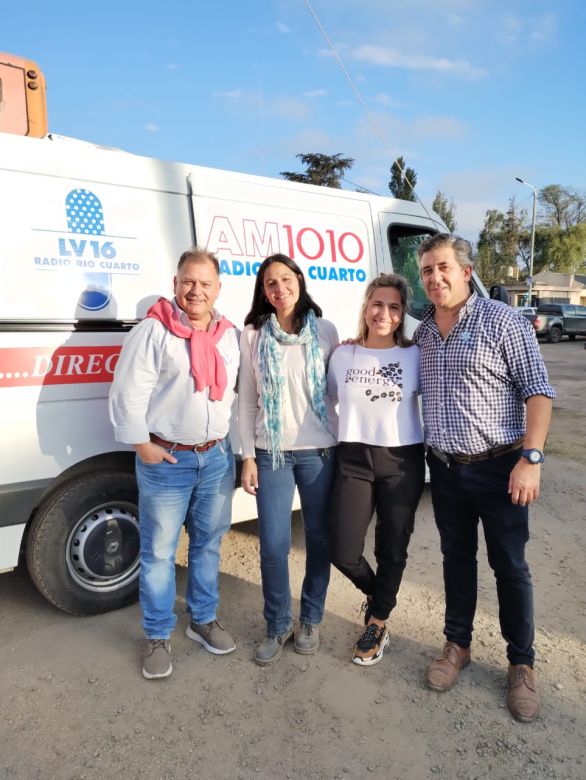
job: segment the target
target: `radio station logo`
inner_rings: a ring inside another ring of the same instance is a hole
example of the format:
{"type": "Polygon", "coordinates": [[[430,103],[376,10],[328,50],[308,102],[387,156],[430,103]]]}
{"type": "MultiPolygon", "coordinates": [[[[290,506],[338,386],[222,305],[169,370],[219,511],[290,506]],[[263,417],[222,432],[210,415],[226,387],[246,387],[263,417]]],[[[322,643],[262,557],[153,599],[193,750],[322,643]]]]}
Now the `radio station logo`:
{"type": "MultiPolygon", "coordinates": [[[[75,189],[68,193],[66,200],[67,227],[70,233],[100,236],[105,234],[104,216],[101,201],[93,192],[85,189],[75,189]]],[[[111,300],[112,292],[112,279],[111,274],[84,271],[83,278],[86,286],[79,299],[79,304],[84,310],[95,311],[105,308],[111,300]]]]}
{"type": "Polygon", "coordinates": [[[44,234],[34,257],[34,265],[37,270],[63,273],[75,275],[75,286],[79,285],[78,307],[87,311],[95,312],[106,308],[112,299],[112,280],[115,274],[136,275],[141,274],[141,263],[126,258],[130,252],[134,253],[132,247],[136,237],[107,235],[102,201],[93,191],[83,188],[76,188],[68,192],[65,199],[66,230],[33,228],[34,233],[44,234]],[[46,233],[57,243],[47,254],[45,247],[47,243],[46,233]],[[119,248],[126,257],[122,260],[118,258],[119,248]]]}

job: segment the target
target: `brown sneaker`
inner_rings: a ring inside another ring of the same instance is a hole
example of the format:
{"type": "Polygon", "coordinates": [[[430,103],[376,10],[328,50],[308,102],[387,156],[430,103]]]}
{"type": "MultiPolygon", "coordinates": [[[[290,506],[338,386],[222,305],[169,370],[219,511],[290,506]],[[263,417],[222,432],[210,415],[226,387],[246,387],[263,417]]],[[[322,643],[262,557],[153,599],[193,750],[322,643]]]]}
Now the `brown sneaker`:
{"type": "Polygon", "coordinates": [[[527,665],[520,664],[518,665],[510,665],[508,672],[508,682],[509,688],[506,699],[508,708],[512,715],[518,720],[524,722],[532,722],[537,716],[539,712],[539,699],[536,687],[535,674],[533,669],[527,665]]]}
{"type": "Polygon", "coordinates": [[[147,645],[144,657],[143,672],[143,676],[148,679],[154,679],[163,678],[169,676],[172,672],[170,639],[147,639],[147,645]]]}
{"type": "Polygon", "coordinates": [[[433,661],[428,667],[426,677],[427,685],[434,690],[439,691],[445,691],[450,689],[456,682],[458,678],[460,670],[469,664],[471,656],[470,648],[464,648],[451,641],[447,641],[444,646],[442,652],[441,657],[433,661]]]}

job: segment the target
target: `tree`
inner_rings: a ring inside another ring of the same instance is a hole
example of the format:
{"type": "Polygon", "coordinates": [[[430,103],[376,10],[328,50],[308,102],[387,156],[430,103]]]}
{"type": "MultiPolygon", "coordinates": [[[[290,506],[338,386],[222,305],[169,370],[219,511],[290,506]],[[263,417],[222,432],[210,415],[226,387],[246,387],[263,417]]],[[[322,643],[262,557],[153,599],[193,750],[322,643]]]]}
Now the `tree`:
{"type": "Polygon", "coordinates": [[[578,191],[555,184],[551,184],[541,189],[538,195],[541,211],[541,217],[548,226],[565,230],[574,225],[584,222],[586,218],[586,196],[578,191]]]}
{"type": "Polygon", "coordinates": [[[329,155],[317,153],[311,154],[297,154],[296,156],[306,167],[306,171],[302,173],[285,171],[280,173],[281,176],[290,181],[298,182],[340,189],[341,185],[340,181],[343,177],[345,172],[353,166],[354,158],[343,158],[341,154],[329,155]]]}
{"type": "Polygon", "coordinates": [[[406,166],[404,158],[400,155],[393,163],[390,170],[391,175],[391,179],[388,186],[394,198],[411,201],[416,201],[416,197],[414,191],[417,181],[417,175],[414,169],[406,166]]]}
{"type": "Polygon", "coordinates": [[[456,231],[457,224],[455,216],[456,212],[456,208],[453,198],[448,202],[447,196],[440,191],[438,191],[432,203],[432,209],[440,216],[451,234],[456,231]]]}
{"type": "Polygon", "coordinates": [[[586,258],[586,222],[569,226],[565,231],[553,228],[548,231],[546,248],[545,248],[548,265],[552,270],[563,273],[578,273],[583,272],[586,258]]]}
{"type": "MultiPolygon", "coordinates": [[[[586,196],[576,191],[557,185],[549,185],[538,192],[541,207],[540,220],[536,225],[533,264],[533,276],[545,270],[566,273],[577,273],[585,271],[586,257],[586,196]]],[[[486,285],[505,280],[509,267],[517,265],[522,269],[522,276],[528,276],[531,264],[531,224],[525,209],[519,210],[513,198],[506,213],[496,210],[487,210],[484,226],[480,234],[475,261],[477,271],[486,285]]]]}
{"type": "Polygon", "coordinates": [[[526,221],[527,217],[526,211],[517,209],[515,198],[511,198],[506,214],[495,209],[486,211],[485,223],[479,237],[475,265],[478,273],[486,286],[504,280],[507,275],[508,268],[516,266],[520,251],[520,247],[527,237],[526,221]]]}

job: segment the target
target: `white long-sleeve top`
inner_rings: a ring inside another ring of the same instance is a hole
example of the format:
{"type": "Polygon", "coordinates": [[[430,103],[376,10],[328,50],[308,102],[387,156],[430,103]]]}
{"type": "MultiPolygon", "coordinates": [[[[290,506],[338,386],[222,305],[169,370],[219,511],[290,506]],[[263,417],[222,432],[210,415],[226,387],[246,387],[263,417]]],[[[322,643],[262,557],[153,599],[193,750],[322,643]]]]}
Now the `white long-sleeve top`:
{"type": "Polygon", "coordinates": [[[404,446],[424,442],[418,398],[420,388],[419,371],[419,348],[415,346],[383,349],[371,349],[355,345],[343,345],[336,350],[330,361],[328,375],[328,394],[338,400],[339,424],[339,440],[388,447],[404,446]]]}
{"type": "MultiPolygon", "coordinates": [[[[329,424],[327,432],[311,407],[305,360],[305,347],[301,345],[288,345],[279,343],[282,369],[285,381],[282,402],[282,447],[283,451],[333,447],[337,444],[337,416],[334,403],[330,397],[325,398],[329,424]]],[[[265,428],[265,417],[261,394],[261,381],[258,358],[258,345],[260,332],[248,324],[242,332],[240,340],[241,358],[238,388],[238,422],[243,458],[255,457],[255,448],[268,449],[265,428]]],[[[317,331],[320,347],[326,369],[331,355],[338,343],[338,336],[335,326],[329,321],[317,318],[317,331]]]]}
{"type": "MultiPolygon", "coordinates": [[[[113,425],[116,440],[124,443],[135,444],[148,442],[150,432],[168,441],[186,444],[197,444],[227,436],[234,402],[239,362],[238,331],[234,328],[226,329],[216,346],[226,366],[227,384],[222,401],[209,401],[209,388],[195,393],[194,379],[191,370],[189,340],[174,335],[158,320],[146,317],[130,331],[125,340],[115,372],[109,398],[110,419],[113,425]]],[[[189,326],[188,318],[183,313],[181,323],[189,326]]],[[[216,322],[220,316],[215,310],[212,315],[216,322]]]]}

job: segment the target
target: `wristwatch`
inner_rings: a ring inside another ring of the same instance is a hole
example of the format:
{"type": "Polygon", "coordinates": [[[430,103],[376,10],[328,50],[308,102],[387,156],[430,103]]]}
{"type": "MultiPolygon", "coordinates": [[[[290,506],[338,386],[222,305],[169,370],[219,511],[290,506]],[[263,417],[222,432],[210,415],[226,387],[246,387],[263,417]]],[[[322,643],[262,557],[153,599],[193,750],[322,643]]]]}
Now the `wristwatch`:
{"type": "Polygon", "coordinates": [[[541,464],[544,460],[544,454],[542,450],[534,448],[524,449],[521,452],[521,456],[525,458],[532,464],[541,464]]]}

